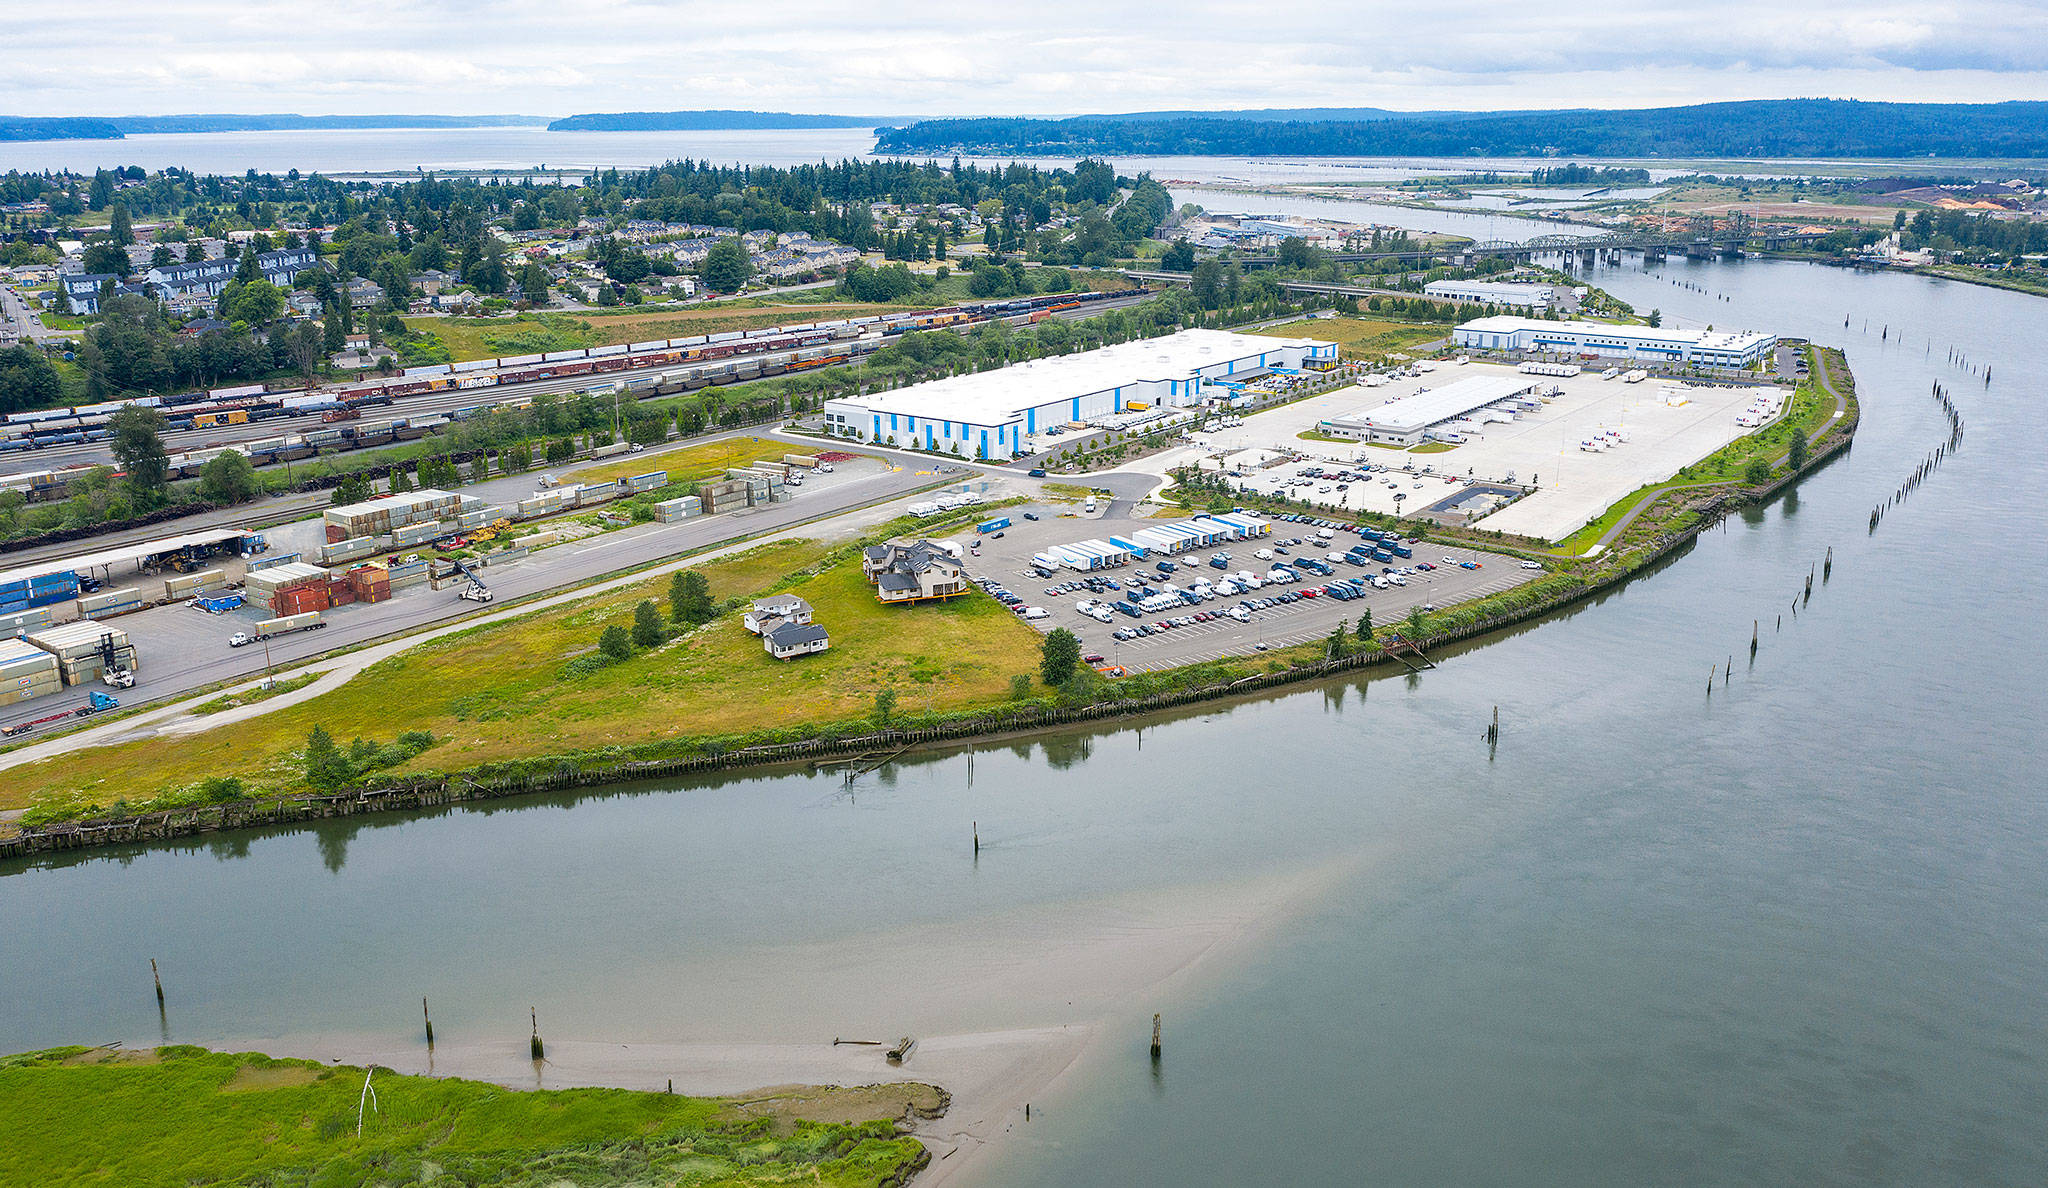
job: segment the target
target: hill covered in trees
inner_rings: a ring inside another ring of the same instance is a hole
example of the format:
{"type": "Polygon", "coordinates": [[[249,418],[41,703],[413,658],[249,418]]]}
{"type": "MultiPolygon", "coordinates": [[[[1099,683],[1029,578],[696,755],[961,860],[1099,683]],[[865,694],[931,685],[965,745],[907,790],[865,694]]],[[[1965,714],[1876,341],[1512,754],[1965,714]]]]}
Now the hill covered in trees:
{"type": "Polygon", "coordinates": [[[120,129],[107,119],[60,117],[62,118],[0,116],[0,141],[54,140],[59,139],[118,139],[123,135],[120,129]]]}
{"type": "Polygon", "coordinates": [[[1481,115],[1456,113],[1388,119],[1275,120],[1250,118],[1115,116],[1049,120],[997,118],[930,120],[880,134],[878,153],[982,152],[1045,155],[1145,155],[1498,156],[1545,155],[1688,158],[1883,157],[2030,158],[2048,156],[2048,101],[1983,104],[1913,104],[1801,99],[1740,102],[1638,110],[1582,110],[1481,115]]]}

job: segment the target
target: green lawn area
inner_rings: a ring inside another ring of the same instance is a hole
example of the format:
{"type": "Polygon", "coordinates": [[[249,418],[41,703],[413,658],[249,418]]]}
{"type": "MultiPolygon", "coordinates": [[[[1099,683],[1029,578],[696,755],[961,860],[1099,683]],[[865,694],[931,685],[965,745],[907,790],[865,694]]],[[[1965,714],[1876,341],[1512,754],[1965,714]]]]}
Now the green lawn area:
{"type": "Polygon", "coordinates": [[[718,600],[759,594],[832,558],[820,571],[797,576],[787,588],[810,602],[831,634],[831,650],[787,663],[769,658],[735,612],[626,661],[581,676],[564,673],[570,660],[594,653],[599,633],[611,623],[630,628],[634,604],[651,597],[666,615],[666,575],[595,598],[446,636],[374,665],[333,692],[223,729],[84,750],[17,769],[0,789],[0,807],[130,807],[213,776],[234,776],[280,794],[304,790],[301,752],[313,727],[322,725],[343,744],[358,736],[386,744],[405,730],[430,731],[440,742],[397,770],[455,770],[487,762],[705,736],[726,737],[797,723],[855,722],[868,717],[879,689],[895,688],[902,712],[951,711],[1003,700],[1013,674],[1036,672],[1041,637],[998,603],[978,593],[944,603],[886,607],[878,602],[850,550],[800,539],[766,545],[700,567],[718,600]]]}
{"type": "Polygon", "coordinates": [[[1286,338],[1313,338],[1340,343],[1341,355],[1348,360],[1377,357],[1422,343],[1448,337],[1450,327],[1440,323],[1417,324],[1391,321],[1369,317],[1340,317],[1328,319],[1305,319],[1246,332],[1257,335],[1286,338]]]}
{"type": "Polygon", "coordinates": [[[550,1188],[556,1186],[823,1184],[850,1188],[900,1182],[929,1157],[895,1125],[909,1105],[935,1101],[937,1092],[921,1086],[809,1092],[759,1109],[735,1101],[613,1089],[517,1091],[482,1082],[373,1073],[377,1105],[356,1122],[366,1069],[171,1046],[148,1052],[69,1048],[0,1058],[0,1149],[8,1183],[124,1186],[444,1184],[550,1188]],[[789,1111],[809,1108],[840,1121],[799,1121],[789,1111]]]}
{"type": "Polygon", "coordinates": [[[722,477],[727,467],[743,467],[762,459],[779,459],[785,453],[804,452],[784,442],[749,436],[709,442],[654,454],[635,454],[603,460],[596,464],[565,472],[559,476],[564,482],[599,483],[661,470],[667,472],[670,484],[687,484],[714,477],[722,477]]]}
{"type": "Polygon", "coordinates": [[[1571,534],[1559,543],[1555,551],[1563,554],[1576,556],[1582,554],[1636,506],[1644,500],[1655,487],[1646,485],[1612,505],[1597,519],[1571,534]]]}

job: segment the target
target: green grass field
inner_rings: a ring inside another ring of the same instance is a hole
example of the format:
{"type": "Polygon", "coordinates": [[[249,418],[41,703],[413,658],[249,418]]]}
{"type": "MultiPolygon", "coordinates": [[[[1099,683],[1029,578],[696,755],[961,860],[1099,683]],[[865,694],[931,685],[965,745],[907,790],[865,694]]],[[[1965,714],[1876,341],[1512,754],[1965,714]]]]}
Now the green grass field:
{"type": "Polygon", "coordinates": [[[377,1104],[356,1124],[366,1069],[172,1046],[151,1052],[67,1048],[0,1058],[0,1166],[9,1184],[122,1186],[443,1184],[535,1188],[647,1185],[825,1185],[852,1188],[900,1182],[928,1158],[917,1141],[900,1133],[895,1121],[912,1105],[928,1109],[937,1092],[919,1085],[809,1094],[786,1105],[813,1108],[843,1120],[803,1122],[786,1111],[752,1109],[735,1101],[612,1089],[513,1091],[488,1083],[373,1073],[377,1104]]]}
{"type": "Polygon", "coordinates": [[[895,688],[902,713],[957,710],[1003,700],[1013,674],[1036,672],[1041,637],[995,601],[978,593],[940,604],[884,607],[860,573],[858,559],[815,540],[769,544],[700,567],[718,600],[758,594],[799,573],[789,589],[810,601],[832,638],[830,651],[788,662],[771,659],[734,613],[617,664],[578,677],[564,674],[569,661],[594,653],[599,634],[611,623],[630,627],[635,603],[650,597],[666,616],[667,577],[653,578],[601,596],[443,637],[372,666],[335,691],[222,729],[83,750],[15,770],[0,791],[0,806],[72,812],[93,806],[143,811],[148,801],[211,777],[234,776],[271,792],[304,791],[301,752],[313,727],[323,726],[344,744],[358,736],[385,744],[405,730],[425,730],[443,741],[398,770],[452,770],[498,760],[587,751],[688,737],[742,735],[774,724],[855,722],[869,715],[878,690],[895,688]]]}
{"type": "Polygon", "coordinates": [[[1379,358],[1389,353],[1448,336],[1449,327],[1439,323],[1417,324],[1389,321],[1371,317],[1340,317],[1327,319],[1305,319],[1247,332],[1256,335],[1286,338],[1314,338],[1338,343],[1346,360],[1379,358]]]}

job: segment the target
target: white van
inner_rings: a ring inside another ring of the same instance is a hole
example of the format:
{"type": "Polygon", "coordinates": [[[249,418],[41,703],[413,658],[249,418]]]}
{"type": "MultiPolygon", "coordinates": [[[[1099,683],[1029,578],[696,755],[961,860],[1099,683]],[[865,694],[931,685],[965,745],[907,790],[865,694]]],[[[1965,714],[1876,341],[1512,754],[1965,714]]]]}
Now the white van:
{"type": "Polygon", "coordinates": [[[1042,619],[1048,617],[1048,613],[1043,607],[1028,607],[1023,613],[1022,617],[1027,620],[1033,620],[1042,619]]]}
{"type": "Polygon", "coordinates": [[[1233,606],[1226,613],[1236,621],[1240,623],[1246,623],[1250,621],[1250,613],[1240,606],[1233,606]]]}
{"type": "Polygon", "coordinates": [[[1262,549],[1255,550],[1254,557],[1260,560],[1272,560],[1275,554],[1269,549],[1262,549]]]}
{"type": "Polygon", "coordinates": [[[1317,538],[1324,541],[1330,540],[1334,535],[1333,530],[1328,528],[1318,528],[1316,534],[1317,538]]]}

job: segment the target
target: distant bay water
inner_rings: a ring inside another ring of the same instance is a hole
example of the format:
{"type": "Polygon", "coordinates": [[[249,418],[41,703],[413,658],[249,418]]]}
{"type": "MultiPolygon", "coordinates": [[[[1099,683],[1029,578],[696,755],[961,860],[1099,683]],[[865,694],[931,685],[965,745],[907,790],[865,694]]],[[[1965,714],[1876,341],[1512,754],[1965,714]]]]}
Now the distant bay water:
{"type": "MultiPolygon", "coordinates": [[[[645,168],[678,159],[781,166],[873,156],[874,136],[866,129],[826,129],[608,132],[555,131],[530,126],[427,129],[336,129],[132,135],[122,139],[0,142],[0,171],[94,170],[135,164],[151,170],[174,166],[206,174],[239,174],[244,172],[402,175],[416,171],[585,171],[595,168],[645,168]]],[[[1390,182],[1423,175],[1485,171],[1522,172],[1554,162],[1536,158],[1268,158],[1169,156],[1114,158],[1120,173],[1148,172],[1163,180],[1209,184],[1360,183],[1390,182]]],[[[1673,162],[1649,170],[1657,180],[1690,170],[1673,162]]],[[[1071,165],[1073,157],[1025,159],[1046,167],[1071,165]]],[[[1801,162],[1786,162],[1783,168],[1757,163],[1764,172],[1801,172],[1801,162]]]]}

